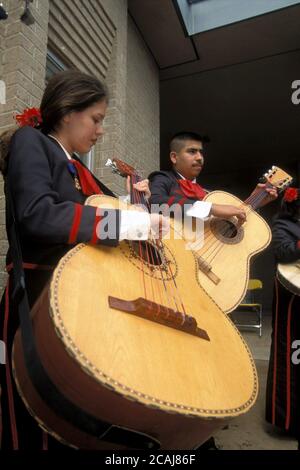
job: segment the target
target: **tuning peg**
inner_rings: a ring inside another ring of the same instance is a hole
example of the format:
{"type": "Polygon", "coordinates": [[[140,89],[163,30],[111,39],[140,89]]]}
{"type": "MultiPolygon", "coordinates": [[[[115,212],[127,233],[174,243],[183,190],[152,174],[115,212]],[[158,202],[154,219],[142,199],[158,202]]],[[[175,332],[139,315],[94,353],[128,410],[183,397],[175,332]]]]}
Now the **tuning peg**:
{"type": "Polygon", "coordinates": [[[259,178],[258,182],[261,184],[262,184],[266,183],[267,179],[265,176],[263,176],[259,178]]]}
{"type": "Polygon", "coordinates": [[[112,160],[111,159],[107,159],[106,164],[105,162],[105,166],[110,167],[108,166],[113,166],[114,164],[112,160]]]}

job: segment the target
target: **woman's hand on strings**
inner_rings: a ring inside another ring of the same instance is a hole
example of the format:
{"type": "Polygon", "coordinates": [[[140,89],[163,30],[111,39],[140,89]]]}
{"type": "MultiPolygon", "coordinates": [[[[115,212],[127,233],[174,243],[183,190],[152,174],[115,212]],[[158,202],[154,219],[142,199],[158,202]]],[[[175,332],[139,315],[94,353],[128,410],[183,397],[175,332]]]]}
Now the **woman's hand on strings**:
{"type": "MultiPolygon", "coordinates": [[[[133,184],[133,188],[139,192],[144,192],[144,197],[145,195],[146,199],[150,198],[151,194],[149,187],[149,180],[147,179],[145,179],[141,181],[133,184]]],[[[126,189],[128,194],[132,193],[131,192],[131,187],[130,176],[127,176],[126,183],[126,189]]]]}

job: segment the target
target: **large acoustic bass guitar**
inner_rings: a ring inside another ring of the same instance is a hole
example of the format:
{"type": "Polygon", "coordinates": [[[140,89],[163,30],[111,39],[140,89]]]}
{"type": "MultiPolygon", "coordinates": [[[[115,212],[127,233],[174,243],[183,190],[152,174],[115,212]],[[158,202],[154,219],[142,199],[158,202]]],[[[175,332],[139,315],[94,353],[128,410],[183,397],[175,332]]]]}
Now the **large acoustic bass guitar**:
{"type": "MultiPolygon", "coordinates": [[[[258,391],[257,375],[253,359],[246,344],[232,322],[200,287],[195,277],[193,252],[186,250],[186,242],[174,236],[174,228],[171,223],[170,233],[159,241],[150,236],[149,241],[139,242],[122,241],[116,248],[81,243],[69,251],[59,262],[48,285],[32,309],[32,326],[39,358],[55,390],[55,400],[45,385],[43,397],[36,389],[24,361],[23,346],[20,331],[15,335],[13,356],[15,379],[22,399],[40,426],[68,445],[82,449],[193,449],[202,443],[231,419],[248,411],[254,405],[258,391]]],[[[135,206],[121,202],[117,198],[95,195],[88,198],[87,204],[104,208],[117,208],[135,210],[135,206]]],[[[140,194],[132,190],[132,202],[145,202],[140,194]]],[[[136,172],[127,166],[133,182],[137,180],[136,172]]]]}

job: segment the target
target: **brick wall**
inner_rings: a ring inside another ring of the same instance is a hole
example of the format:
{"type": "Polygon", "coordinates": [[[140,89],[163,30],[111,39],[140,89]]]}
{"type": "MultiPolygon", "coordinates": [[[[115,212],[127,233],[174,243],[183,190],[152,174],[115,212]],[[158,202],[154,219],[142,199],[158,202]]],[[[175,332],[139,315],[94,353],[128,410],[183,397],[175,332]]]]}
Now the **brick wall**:
{"type": "MultiPolygon", "coordinates": [[[[4,80],[6,87],[6,104],[0,104],[0,132],[14,124],[13,114],[29,106],[38,106],[43,93],[45,72],[48,28],[48,0],[37,0],[30,4],[30,9],[36,21],[33,25],[28,26],[20,21],[20,16],[23,12],[24,3],[17,0],[9,0],[4,3],[9,16],[7,20],[0,22],[0,80],[4,80]]],[[[0,291],[4,287],[6,276],[4,269],[7,246],[5,227],[5,201],[3,193],[3,181],[1,176],[0,185],[0,291]]]]}
{"type": "Polygon", "coordinates": [[[152,171],[159,169],[159,79],[157,66],[147,50],[142,40],[131,19],[128,22],[127,53],[131,59],[127,61],[126,111],[126,143],[125,152],[126,158],[129,162],[137,167],[146,177],[152,171]]]}
{"type": "Polygon", "coordinates": [[[127,52],[127,0],[112,1],[110,0],[101,0],[103,6],[111,19],[116,26],[116,35],[107,72],[106,80],[109,90],[110,99],[108,111],[104,123],[105,133],[101,144],[96,147],[95,151],[94,172],[117,194],[124,194],[124,182],[118,175],[113,175],[110,169],[105,168],[105,163],[108,158],[116,157],[124,159],[125,147],[126,94],[127,66],[127,60],[129,60],[127,52]]]}
{"type": "Polygon", "coordinates": [[[114,2],[110,0],[102,0],[103,4],[109,13],[111,18],[117,26],[117,36],[113,48],[112,56],[107,73],[106,82],[109,86],[110,98],[110,103],[105,123],[105,133],[102,143],[99,147],[95,157],[95,171],[116,194],[124,194],[124,182],[119,177],[112,174],[104,165],[107,159],[115,156],[134,166],[137,170],[142,170],[142,175],[146,177],[153,169],[158,169],[160,164],[159,157],[159,73],[156,65],[132,21],[127,15],[127,8],[126,1],[114,2]]]}
{"type": "MultiPolygon", "coordinates": [[[[44,89],[47,46],[68,65],[76,67],[104,79],[109,89],[110,101],[105,123],[105,134],[102,142],[96,145],[93,166],[94,173],[117,194],[124,194],[124,181],[105,167],[106,159],[115,156],[122,159],[144,171],[145,175],[152,170],[159,167],[159,86],[158,71],[142,40],[128,16],[126,0],[35,0],[29,5],[36,22],[30,26],[23,24],[19,19],[24,4],[18,0],[6,0],[5,5],[9,14],[8,20],[0,22],[0,80],[5,80],[7,91],[7,104],[0,106],[0,131],[13,124],[13,114],[29,106],[38,106],[44,89]]],[[[4,268],[7,245],[5,234],[3,184],[1,179],[0,184],[0,289],[4,286],[5,278],[4,268]]]]}

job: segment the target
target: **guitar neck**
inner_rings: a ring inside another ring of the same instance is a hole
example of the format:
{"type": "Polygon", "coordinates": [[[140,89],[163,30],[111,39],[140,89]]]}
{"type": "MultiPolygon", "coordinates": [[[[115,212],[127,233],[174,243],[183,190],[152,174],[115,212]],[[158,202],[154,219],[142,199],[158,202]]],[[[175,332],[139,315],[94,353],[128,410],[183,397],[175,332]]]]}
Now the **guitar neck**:
{"type": "Polygon", "coordinates": [[[262,201],[268,193],[266,190],[268,188],[272,188],[272,184],[268,183],[266,184],[266,188],[262,188],[261,190],[256,193],[251,195],[244,201],[246,203],[245,204],[249,205],[255,210],[257,209],[262,201]]]}

